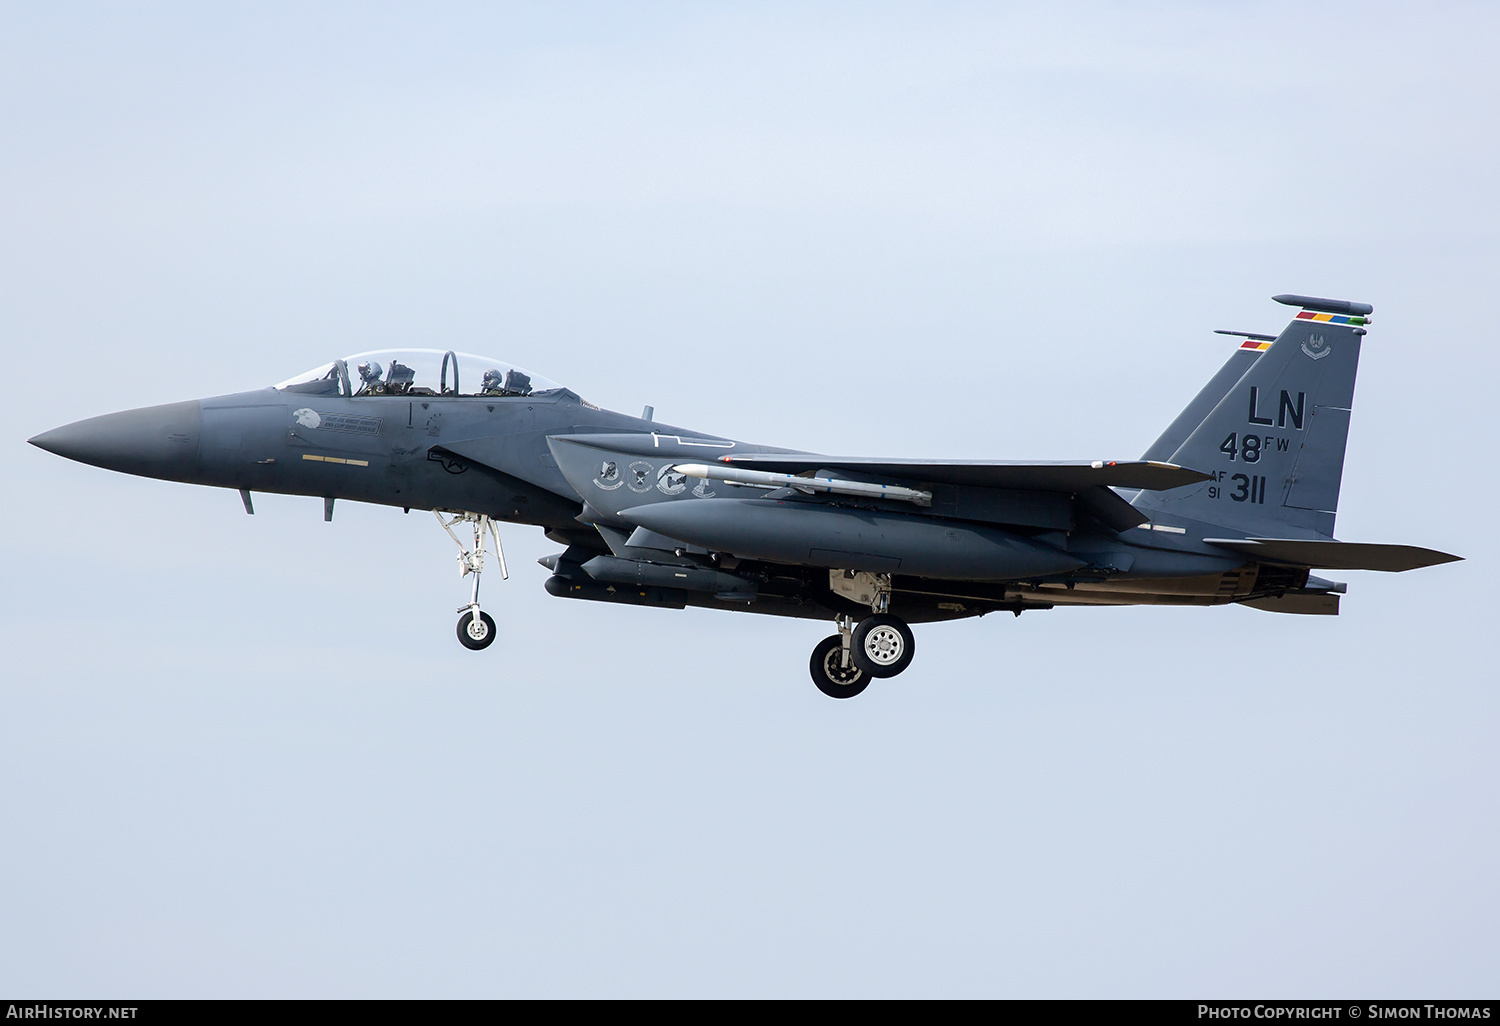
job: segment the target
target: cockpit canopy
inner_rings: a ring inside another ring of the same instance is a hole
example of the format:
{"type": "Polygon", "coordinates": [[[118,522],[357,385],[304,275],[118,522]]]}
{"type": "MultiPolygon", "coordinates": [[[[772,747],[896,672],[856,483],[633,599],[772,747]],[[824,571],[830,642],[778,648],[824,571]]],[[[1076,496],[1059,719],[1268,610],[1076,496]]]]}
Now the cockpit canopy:
{"type": "Polygon", "coordinates": [[[525,396],[558,390],[561,385],[505,362],[473,354],[425,349],[392,349],[355,354],[318,367],[273,386],[278,390],[302,394],[337,396],[441,396],[468,397],[525,396]]]}

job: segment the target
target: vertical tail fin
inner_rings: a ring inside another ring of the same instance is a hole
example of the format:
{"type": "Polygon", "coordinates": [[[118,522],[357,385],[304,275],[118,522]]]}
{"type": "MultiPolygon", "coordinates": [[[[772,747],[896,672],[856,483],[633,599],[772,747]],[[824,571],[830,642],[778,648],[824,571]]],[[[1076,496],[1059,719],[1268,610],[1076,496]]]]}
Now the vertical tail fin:
{"type": "Polygon", "coordinates": [[[1150,461],[1169,461],[1182,444],[1256,361],[1272,340],[1272,336],[1246,335],[1246,340],[1152,445],[1146,451],[1140,459],[1150,461]]]}
{"type": "Polygon", "coordinates": [[[1170,444],[1196,406],[1213,404],[1167,458],[1170,462],[1215,474],[1214,481],[1169,492],[1141,494],[1134,502],[1140,508],[1172,513],[1245,531],[1274,536],[1278,528],[1298,528],[1332,536],[1361,342],[1372,307],[1366,304],[1281,294],[1273,299],[1302,310],[1215,403],[1210,390],[1225,385],[1236,364],[1232,358],[1157,444],[1170,444]]]}

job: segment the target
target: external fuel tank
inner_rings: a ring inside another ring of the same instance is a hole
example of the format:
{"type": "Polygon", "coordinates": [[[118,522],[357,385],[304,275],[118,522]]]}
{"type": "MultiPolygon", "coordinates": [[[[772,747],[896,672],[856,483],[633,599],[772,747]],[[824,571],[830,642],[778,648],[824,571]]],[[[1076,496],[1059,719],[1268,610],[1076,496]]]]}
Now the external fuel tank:
{"type": "Polygon", "coordinates": [[[816,502],[775,499],[714,498],[687,502],[664,502],[630,508],[617,514],[621,519],[676,540],[744,558],[862,571],[897,573],[941,579],[987,581],[1027,579],[1069,572],[1086,563],[1057,547],[1003,529],[961,521],[845,507],[816,502]]]}

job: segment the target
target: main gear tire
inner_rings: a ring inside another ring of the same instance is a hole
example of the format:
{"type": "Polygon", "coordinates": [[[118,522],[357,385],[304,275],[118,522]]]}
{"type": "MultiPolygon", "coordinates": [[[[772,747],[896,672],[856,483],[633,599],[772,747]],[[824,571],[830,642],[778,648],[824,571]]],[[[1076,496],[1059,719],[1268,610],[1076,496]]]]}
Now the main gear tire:
{"type": "Polygon", "coordinates": [[[909,626],[900,618],[886,614],[875,614],[861,621],[854,629],[851,644],[851,657],[853,662],[871,678],[889,678],[898,675],[910,665],[915,651],[914,638],[909,626]]]}
{"type": "Polygon", "coordinates": [[[852,698],[861,693],[869,684],[871,677],[851,661],[847,668],[843,664],[841,635],[836,634],[823,640],[814,648],[810,662],[810,670],[814,683],[823,694],[836,699],[852,698]]]}
{"type": "Polygon", "coordinates": [[[481,650],[487,648],[495,639],[497,632],[495,621],[490,615],[481,611],[476,619],[472,612],[466,611],[460,616],[457,626],[457,636],[461,643],[470,650],[481,650]]]}

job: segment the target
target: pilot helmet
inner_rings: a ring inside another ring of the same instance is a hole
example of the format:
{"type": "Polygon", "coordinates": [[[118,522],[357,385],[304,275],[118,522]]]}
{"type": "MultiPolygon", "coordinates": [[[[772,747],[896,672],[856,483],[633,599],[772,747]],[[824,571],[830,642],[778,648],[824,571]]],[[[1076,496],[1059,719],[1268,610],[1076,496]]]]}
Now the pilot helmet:
{"type": "Polygon", "coordinates": [[[379,381],[383,373],[383,367],[377,362],[371,361],[371,362],[359,364],[357,369],[362,381],[368,384],[379,381]]]}

